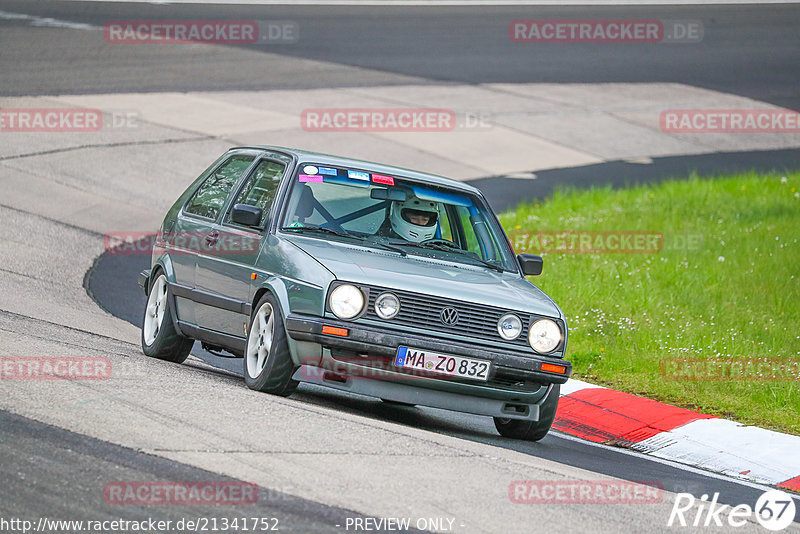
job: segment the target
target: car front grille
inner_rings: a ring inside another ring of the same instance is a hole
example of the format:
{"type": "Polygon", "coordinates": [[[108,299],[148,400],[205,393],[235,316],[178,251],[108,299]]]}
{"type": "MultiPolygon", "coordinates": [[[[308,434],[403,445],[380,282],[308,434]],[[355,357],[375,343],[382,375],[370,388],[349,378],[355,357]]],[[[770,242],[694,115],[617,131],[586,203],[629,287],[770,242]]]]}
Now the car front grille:
{"type": "Polygon", "coordinates": [[[467,302],[451,300],[445,298],[399,290],[369,286],[369,305],[365,317],[371,320],[379,321],[393,327],[407,326],[430,330],[437,332],[480,339],[492,343],[504,343],[525,348],[532,353],[526,336],[532,318],[530,314],[467,302]],[[374,311],[374,304],[377,297],[384,292],[391,292],[400,300],[400,311],[394,318],[386,320],[380,318],[374,311]],[[515,313],[523,323],[523,332],[517,339],[510,341],[503,339],[497,331],[497,324],[500,318],[507,313],[515,313]],[[441,319],[442,311],[447,308],[454,308],[458,313],[458,321],[454,324],[447,324],[441,319]]]}

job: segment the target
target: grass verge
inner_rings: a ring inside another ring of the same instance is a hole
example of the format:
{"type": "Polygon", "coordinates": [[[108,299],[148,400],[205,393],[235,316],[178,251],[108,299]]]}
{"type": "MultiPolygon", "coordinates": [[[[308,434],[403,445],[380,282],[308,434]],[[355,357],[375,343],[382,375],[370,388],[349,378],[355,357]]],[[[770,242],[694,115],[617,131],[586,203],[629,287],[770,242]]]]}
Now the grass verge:
{"type": "Polygon", "coordinates": [[[783,175],[741,175],[712,179],[693,178],[622,190],[604,188],[560,191],[542,203],[526,204],[499,216],[518,252],[545,253],[544,273],[531,279],[557,302],[567,317],[569,328],[568,358],[574,365],[574,377],[661,401],[784,432],[800,434],[800,378],[796,371],[800,358],[800,172],[783,175]]]}

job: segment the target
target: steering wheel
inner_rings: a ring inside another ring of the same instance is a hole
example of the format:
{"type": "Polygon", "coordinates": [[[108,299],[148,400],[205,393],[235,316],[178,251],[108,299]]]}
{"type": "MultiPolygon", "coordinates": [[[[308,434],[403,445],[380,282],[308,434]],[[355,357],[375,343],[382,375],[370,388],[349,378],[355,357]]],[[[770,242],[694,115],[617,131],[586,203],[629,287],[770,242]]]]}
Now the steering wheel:
{"type": "Polygon", "coordinates": [[[439,238],[433,238],[421,242],[421,244],[432,244],[443,245],[451,248],[458,249],[462,249],[458,245],[448,240],[439,238]]]}

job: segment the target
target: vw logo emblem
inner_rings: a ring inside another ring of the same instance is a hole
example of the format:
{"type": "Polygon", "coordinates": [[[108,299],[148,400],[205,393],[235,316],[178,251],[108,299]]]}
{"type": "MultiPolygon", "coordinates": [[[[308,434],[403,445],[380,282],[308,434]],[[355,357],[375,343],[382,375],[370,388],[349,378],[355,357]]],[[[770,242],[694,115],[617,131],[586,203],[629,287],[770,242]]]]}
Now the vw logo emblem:
{"type": "Polygon", "coordinates": [[[447,325],[455,325],[458,321],[459,317],[459,313],[456,309],[451,307],[447,307],[442,310],[440,314],[440,318],[441,322],[447,325]]]}

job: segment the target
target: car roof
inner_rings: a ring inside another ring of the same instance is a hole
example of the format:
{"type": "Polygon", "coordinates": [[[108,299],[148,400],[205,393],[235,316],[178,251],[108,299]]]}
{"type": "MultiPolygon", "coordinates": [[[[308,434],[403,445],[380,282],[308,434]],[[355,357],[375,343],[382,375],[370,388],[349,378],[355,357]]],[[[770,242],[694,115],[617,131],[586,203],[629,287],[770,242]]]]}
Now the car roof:
{"type": "Polygon", "coordinates": [[[322,164],[327,164],[358,169],[368,170],[411,179],[438,185],[442,185],[470,193],[481,194],[478,189],[470,185],[443,176],[375,162],[298,149],[267,145],[252,145],[232,148],[231,150],[240,149],[247,149],[270,150],[293,155],[301,162],[312,162],[322,164]]]}

